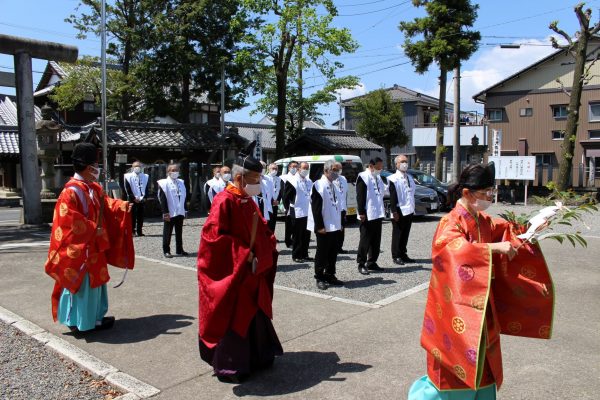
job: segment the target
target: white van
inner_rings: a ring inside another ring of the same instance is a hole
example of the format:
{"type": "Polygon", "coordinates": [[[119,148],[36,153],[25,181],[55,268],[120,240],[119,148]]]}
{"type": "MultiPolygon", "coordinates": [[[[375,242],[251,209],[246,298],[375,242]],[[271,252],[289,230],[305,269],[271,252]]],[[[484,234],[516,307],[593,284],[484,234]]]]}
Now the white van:
{"type": "Polygon", "coordinates": [[[312,181],[318,180],[322,177],[325,162],[330,160],[339,161],[342,165],[342,175],[348,180],[347,207],[347,214],[351,219],[356,218],[357,214],[356,187],[356,181],[359,173],[364,171],[362,162],[360,157],[352,155],[313,155],[311,156],[298,156],[286,158],[275,161],[279,168],[280,175],[287,174],[288,170],[288,166],[290,162],[294,161],[299,163],[306,162],[310,165],[310,171],[309,176],[312,181]]]}

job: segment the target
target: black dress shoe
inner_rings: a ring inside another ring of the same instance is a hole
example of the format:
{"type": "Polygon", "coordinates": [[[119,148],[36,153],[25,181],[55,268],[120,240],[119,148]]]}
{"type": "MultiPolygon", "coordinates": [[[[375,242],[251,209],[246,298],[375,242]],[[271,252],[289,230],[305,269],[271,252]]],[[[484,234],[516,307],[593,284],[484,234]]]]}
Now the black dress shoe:
{"type": "Polygon", "coordinates": [[[243,382],[248,378],[248,374],[234,374],[232,375],[217,375],[217,378],[220,382],[234,384],[238,384],[243,382]]]}
{"type": "Polygon", "coordinates": [[[373,263],[367,267],[369,269],[367,270],[376,271],[383,271],[384,269],[379,266],[378,265],[377,263],[373,263]]]}
{"type": "Polygon", "coordinates": [[[338,252],[338,254],[348,254],[348,251],[343,249],[340,249],[338,252]]]}
{"type": "Polygon", "coordinates": [[[327,275],[326,278],[327,283],[332,286],[343,286],[344,284],[344,282],[340,280],[334,275],[327,275]]]}
{"type": "Polygon", "coordinates": [[[104,330],[111,329],[114,325],[115,321],[115,317],[111,316],[107,317],[104,317],[101,322],[100,325],[95,326],[95,330],[104,330]]]}
{"type": "Polygon", "coordinates": [[[393,261],[394,264],[401,265],[405,265],[404,261],[400,258],[394,258],[393,261]]]}
{"type": "Polygon", "coordinates": [[[358,268],[359,273],[361,273],[363,275],[369,275],[370,273],[368,269],[363,265],[359,265],[358,268]]]}
{"type": "Polygon", "coordinates": [[[176,254],[179,256],[187,256],[190,254],[184,251],[181,252],[176,254]]]}
{"type": "Polygon", "coordinates": [[[146,235],[142,233],[138,233],[137,236],[140,237],[146,236],[146,235]]]}
{"type": "Polygon", "coordinates": [[[322,280],[317,280],[316,285],[318,289],[323,290],[327,290],[328,288],[328,283],[322,280]]]}
{"type": "Polygon", "coordinates": [[[168,253],[164,253],[164,257],[168,258],[172,258],[174,257],[170,254],[172,253],[166,252],[168,253]]]}
{"type": "Polygon", "coordinates": [[[401,256],[402,261],[404,261],[406,263],[413,263],[417,262],[413,259],[407,256],[403,256],[402,258],[401,256]]]}
{"type": "Polygon", "coordinates": [[[304,260],[299,258],[293,258],[293,261],[297,263],[304,263],[304,260]]]}

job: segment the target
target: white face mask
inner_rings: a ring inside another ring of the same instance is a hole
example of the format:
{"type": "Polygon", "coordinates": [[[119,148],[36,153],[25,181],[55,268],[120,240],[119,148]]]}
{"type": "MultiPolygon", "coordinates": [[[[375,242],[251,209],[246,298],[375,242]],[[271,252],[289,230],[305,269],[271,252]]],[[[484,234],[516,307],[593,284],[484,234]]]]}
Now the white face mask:
{"type": "Polygon", "coordinates": [[[401,162],[398,169],[403,172],[406,172],[408,169],[408,163],[406,162],[401,162]]]}
{"type": "Polygon", "coordinates": [[[492,203],[492,201],[484,200],[480,199],[476,199],[475,202],[470,204],[473,210],[475,210],[479,212],[484,211],[490,207],[492,203]]]}
{"type": "Polygon", "coordinates": [[[297,171],[297,169],[295,168],[291,168],[289,171],[289,172],[291,175],[295,175],[297,171]]]}
{"type": "Polygon", "coordinates": [[[229,182],[231,179],[231,175],[230,173],[226,173],[222,175],[222,178],[225,182],[229,182]]]}
{"type": "Polygon", "coordinates": [[[137,174],[140,174],[141,172],[141,167],[136,166],[136,167],[133,168],[133,172],[137,174]]]}
{"type": "Polygon", "coordinates": [[[213,176],[217,179],[219,179],[221,176],[221,174],[219,173],[217,173],[213,176]]]}
{"type": "Polygon", "coordinates": [[[174,180],[178,178],[179,176],[179,172],[177,171],[173,172],[170,172],[169,174],[170,178],[174,180]]]}
{"type": "Polygon", "coordinates": [[[98,181],[100,174],[100,169],[95,167],[91,167],[94,169],[91,172],[92,177],[93,175],[94,181],[98,181]]]}
{"type": "Polygon", "coordinates": [[[378,170],[376,169],[372,171],[372,175],[375,177],[381,174],[382,170],[378,170]]]}
{"type": "Polygon", "coordinates": [[[269,172],[269,176],[273,177],[277,176],[277,172],[279,171],[276,170],[272,170],[269,172]]]}
{"type": "Polygon", "coordinates": [[[309,170],[300,170],[300,175],[305,178],[309,175],[309,170]]]}
{"type": "Polygon", "coordinates": [[[248,196],[256,196],[260,194],[261,194],[261,187],[260,183],[258,184],[247,184],[244,186],[244,190],[248,196]]]}

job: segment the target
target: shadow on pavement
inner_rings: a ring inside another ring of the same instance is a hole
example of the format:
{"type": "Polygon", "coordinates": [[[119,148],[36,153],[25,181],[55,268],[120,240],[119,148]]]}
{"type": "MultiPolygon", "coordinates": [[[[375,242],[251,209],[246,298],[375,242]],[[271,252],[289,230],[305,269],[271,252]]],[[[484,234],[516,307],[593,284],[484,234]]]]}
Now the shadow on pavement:
{"type": "Polygon", "coordinates": [[[315,386],[324,381],[344,382],[347,378],[342,376],[336,377],[338,374],[362,372],[373,366],[350,362],[344,363],[340,362],[339,356],[334,352],[301,351],[297,352],[284,353],[281,357],[276,358],[274,366],[269,369],[251,376],[248,381],[233,388],[233,392],[237,397],[250,396],[279,396],[302,391],[315,386]]]}
{"type": "Polygon", "coordinates": [[[431,268],[429,267],[424,267],[421,265],[417,265],[415,266],[409,266],[399,267],[387,268],[386,267],[384,272],[391,273],[407,273],[424,270],[429,270],[430,272],[431,268]]]}
{"type": "Polygon", "coordinates": [[[196,318],[190,316],[178,314],[160,314],[143,317],[130,319],[128,318],[116,320],[113,328],[109,330],[97,331],[92,331],[85,333],[65,333],[65,335],[70,335],[79,338],[83,338],[86,342],[91,343],[98,342],[102,343],[115,344],[136,343],[150,340],[164,334],[167,335],[178,335],[182,332],[173,332],[170,330],[179,329],[191,325],[196,318]]]}
{"type": "Polygon", "coordinates": [[[290,272],[298,270],[309,270],[315,262],[307,262],[305,263],[300,263],[290,264],[284,265],[278,264],[277,269],[277,273],[283,273],[290,272]]]}
{"type": "Polygon", "coordinates": [[[387,284],[393,284],[397,283],[395,280],[385,279],[382,277],[370,276],[370,277],[358,280],[345,281],[344,286],[346,289],[361,288],[378,285],[387,284]]]}

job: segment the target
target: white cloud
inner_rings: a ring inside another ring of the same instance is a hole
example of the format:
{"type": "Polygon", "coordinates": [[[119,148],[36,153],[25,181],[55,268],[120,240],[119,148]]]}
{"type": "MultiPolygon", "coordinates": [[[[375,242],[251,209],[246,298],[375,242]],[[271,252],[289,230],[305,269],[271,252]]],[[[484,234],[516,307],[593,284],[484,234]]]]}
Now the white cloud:
{"type": "Polygon", "coordinates": [[[367,90],[365,84],[361,82],[358,85],[353,88],[345,88],[337,90],[336,93],[341,96],[342,100],[366,94],[367,90]]]}

